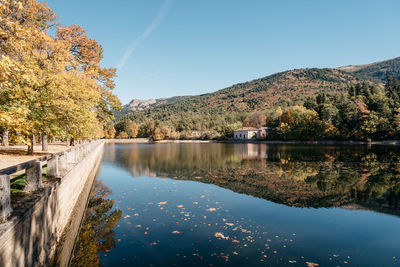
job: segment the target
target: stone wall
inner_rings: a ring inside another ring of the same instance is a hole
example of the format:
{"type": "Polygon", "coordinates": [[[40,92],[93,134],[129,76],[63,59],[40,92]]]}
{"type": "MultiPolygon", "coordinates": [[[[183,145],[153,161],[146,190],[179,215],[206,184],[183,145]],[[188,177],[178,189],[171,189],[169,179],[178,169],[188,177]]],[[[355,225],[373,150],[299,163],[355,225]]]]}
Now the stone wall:
{"type": "MultiPolygon", "coordinates": [[[[36,192],[31,193],[22,200],[17,203],[12,203],[13,212],[12,216],[4,223],[0,225],[0,266],[46,266],[50,265],[50,260],[55,254],[56,246],[65,234],[62,234],[72,225],[80,223],[81,217],[79,216],[81,208],[75,208],[85,206],[94,178],[99,167],[103,151],[103,141],[97,141],[89,147],[82,146],[73,151],[72,159],[66,156],[69,160],[68,164],[69,168],[63,171],[61,178],[49,178],[42,189],[36,192]]],[[[66,242],[73,243],[59,253],[59,257],[55,262],[56,265],[66,265],[73,246],[74,239],[66,242]]]]}

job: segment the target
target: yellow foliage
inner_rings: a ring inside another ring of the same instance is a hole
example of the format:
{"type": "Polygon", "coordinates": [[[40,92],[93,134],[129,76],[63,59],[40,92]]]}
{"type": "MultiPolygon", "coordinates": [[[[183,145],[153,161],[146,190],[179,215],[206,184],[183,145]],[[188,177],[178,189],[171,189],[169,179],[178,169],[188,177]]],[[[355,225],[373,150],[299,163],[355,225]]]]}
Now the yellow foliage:
{"type": "Polygon", "coordinates": [[[83,29],[75,25],[70,27],[73,34],[77,27],[80,31],[79,39],[74,35],[53,37],[45,31],[50,27],[55,17],[54,13],[45,3],[32,0],[24,0],[18,1],[2,0],[0,7],[0,80],[0,127],[19,133],[28,140],[28,136],[45,132],[55,136],[69,137],[77,139],[103,136],[103,126],[112,115],[109,110],[113,107],[120,108],[120,102],[111,91],[114,87],[113,79],[116,70],[102,68],[98,65],[102,57],[102,49],[94,39],[88,39],[83,29]],[[77,44],[81,45],[77,53],[77,44]]]}

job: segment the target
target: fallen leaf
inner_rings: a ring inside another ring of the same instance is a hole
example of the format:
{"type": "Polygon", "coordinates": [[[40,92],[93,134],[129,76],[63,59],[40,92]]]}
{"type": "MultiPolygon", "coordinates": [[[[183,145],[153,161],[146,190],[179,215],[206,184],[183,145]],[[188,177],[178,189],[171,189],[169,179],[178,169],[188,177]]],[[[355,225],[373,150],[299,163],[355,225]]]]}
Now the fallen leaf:
{"type": "Polygon", "coordinates": [[[230,238],[227,236],[225,237],[223,233],[218,232],[214,234],[215,237],[225,239],[226,240],[230,238]]]}
{"type": "Polygon", "coordinates": [[[159,205],[164,205],[168,202],[166,201],[157,203],[159,205]]]}

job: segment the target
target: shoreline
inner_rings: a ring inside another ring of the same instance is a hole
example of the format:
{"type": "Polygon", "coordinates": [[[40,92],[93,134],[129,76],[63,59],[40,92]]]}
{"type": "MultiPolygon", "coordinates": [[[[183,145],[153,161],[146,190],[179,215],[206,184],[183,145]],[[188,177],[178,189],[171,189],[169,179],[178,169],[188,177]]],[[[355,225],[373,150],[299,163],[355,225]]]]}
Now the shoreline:
{"type": "Polygon", "coordinates": [[[107,144],[141,144],[145,143],[152,144],[183,143],[215,143],[238,144],[266,144],[289,145],[381,145],[396,146],[400,145],[400,140],[395,140],[367,141],[354,141],[348,140],[344,141],[336,140],[307,141],[294,141],[272,140],[200,140],[196,139],[190,140],[161,140],[155,141],[148,138],[135,138],[131,139],[104,139],[107,144]]]}

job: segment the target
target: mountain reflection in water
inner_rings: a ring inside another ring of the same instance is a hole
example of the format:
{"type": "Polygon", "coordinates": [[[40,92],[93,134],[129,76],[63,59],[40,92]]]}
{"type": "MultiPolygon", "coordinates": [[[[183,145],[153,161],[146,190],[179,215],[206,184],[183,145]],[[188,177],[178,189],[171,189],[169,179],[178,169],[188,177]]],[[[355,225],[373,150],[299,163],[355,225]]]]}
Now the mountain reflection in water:
{"type": "Polygon", "coordinates": [[[374,146],[358,146],[354,145],[344,146],[290,145],[250,144],[143,144],[122,145],[114,144],[106,147],[104,161],[120,166],[127,170],[135,177],[143,176],[156,177],[167,177],[179,180],[191,180],[216,185],[237,192],[261,198],[290,206],[301,207],[340,207],[350,209],[364,209],[399,215],[400,199],[400,150],[396,147],[374,146]]]}

